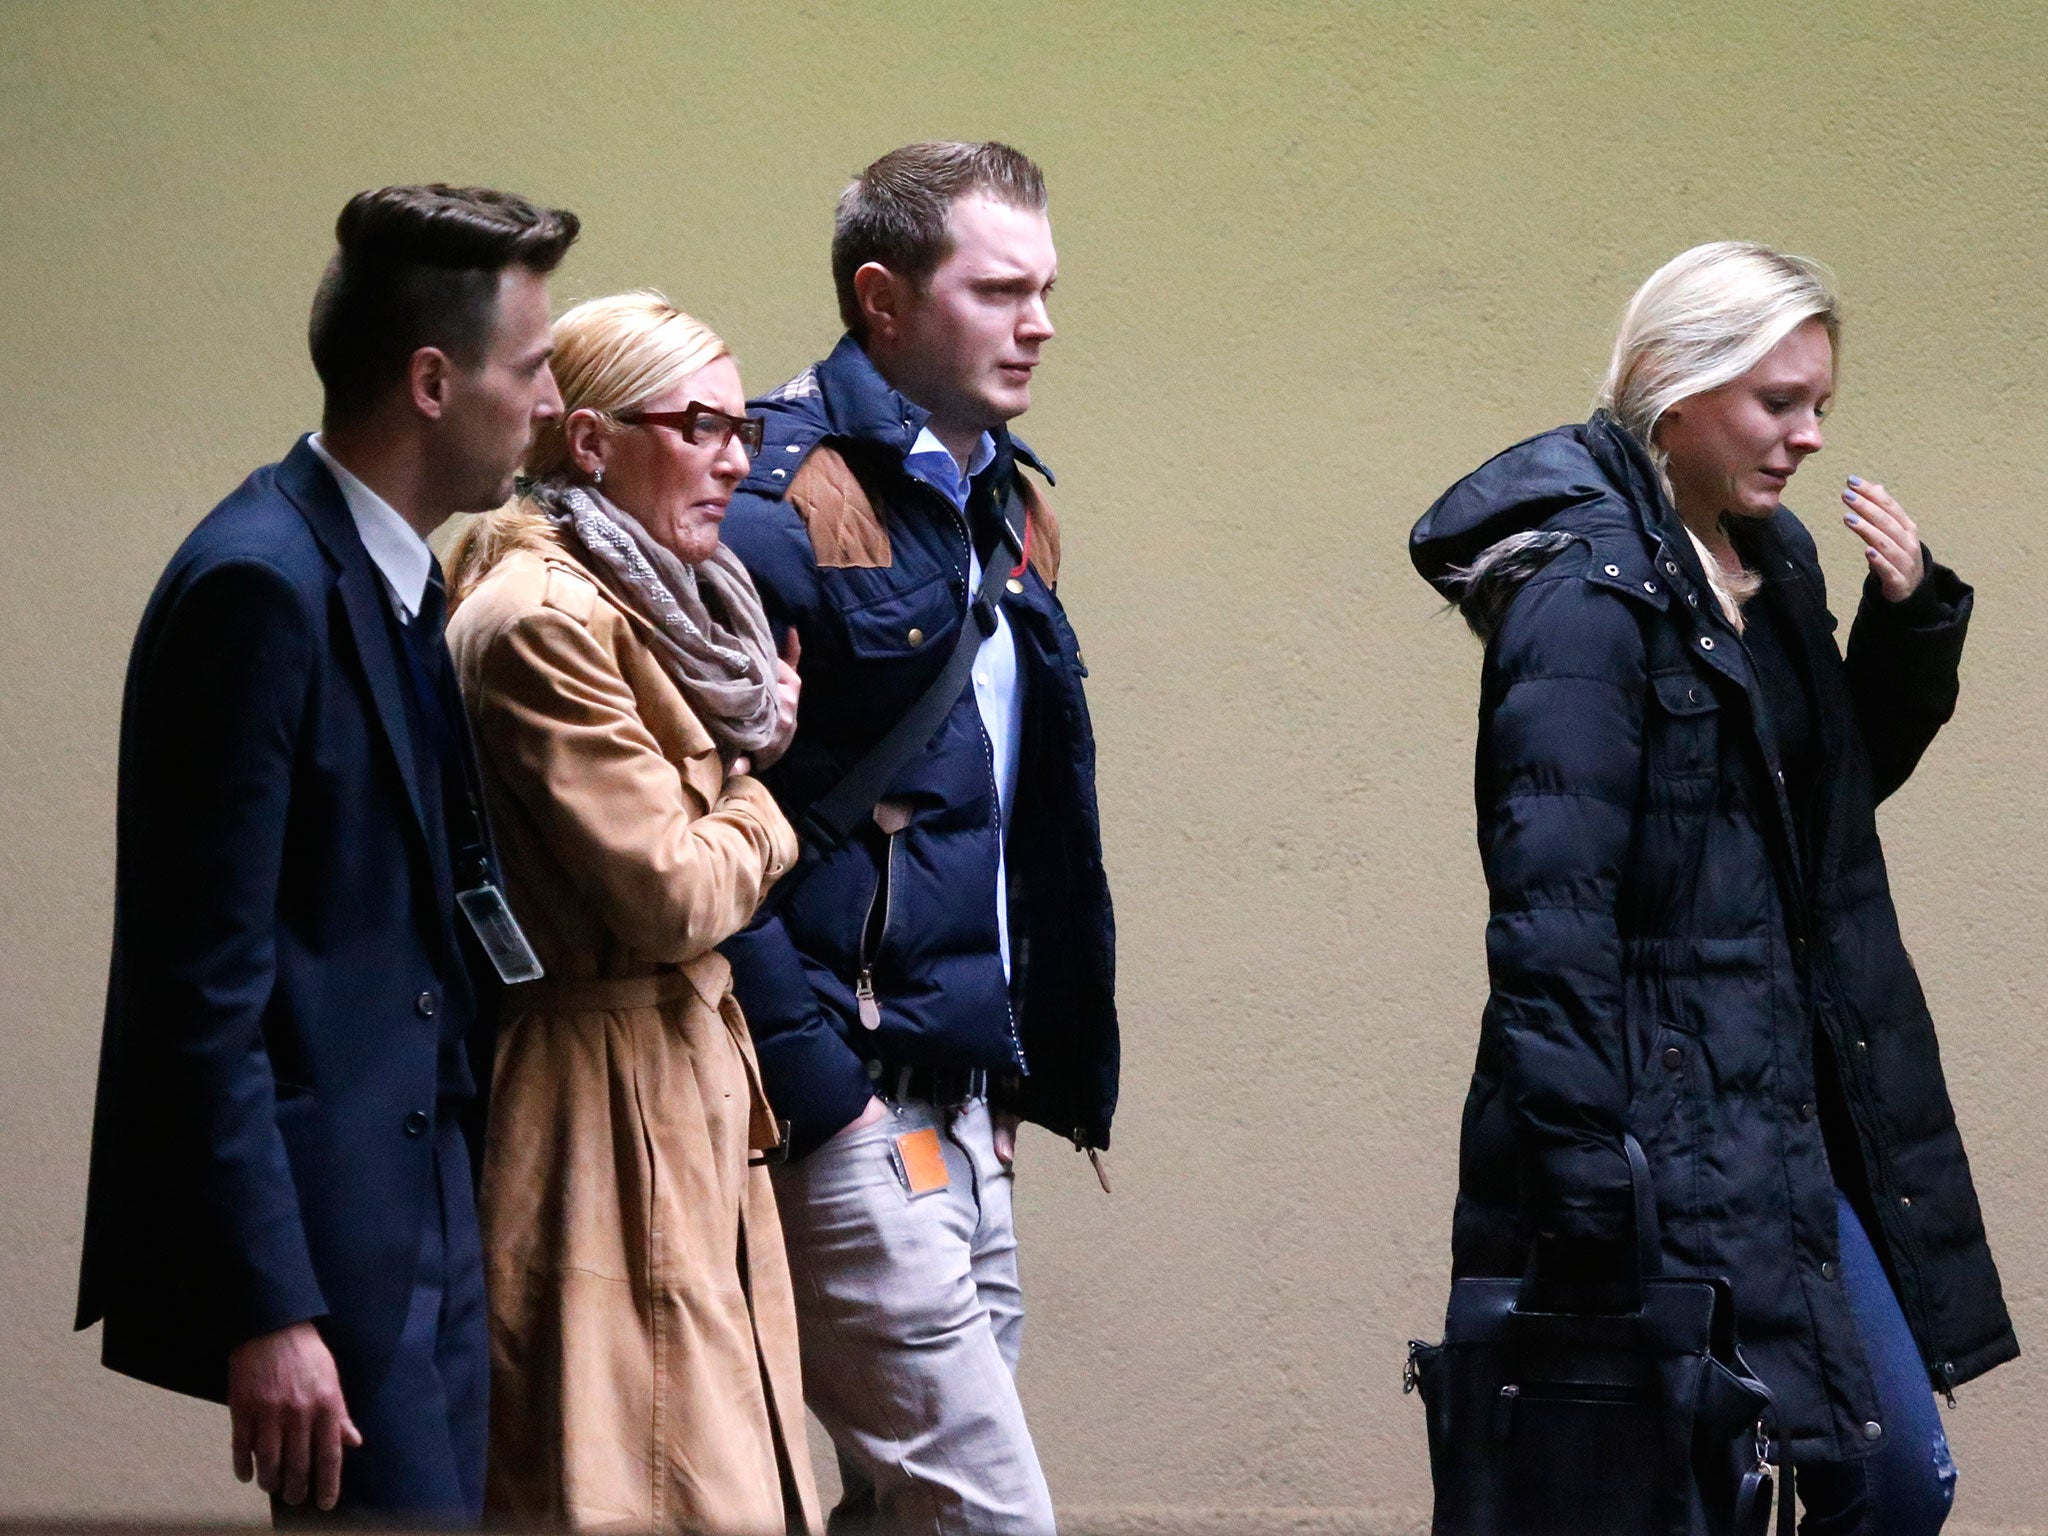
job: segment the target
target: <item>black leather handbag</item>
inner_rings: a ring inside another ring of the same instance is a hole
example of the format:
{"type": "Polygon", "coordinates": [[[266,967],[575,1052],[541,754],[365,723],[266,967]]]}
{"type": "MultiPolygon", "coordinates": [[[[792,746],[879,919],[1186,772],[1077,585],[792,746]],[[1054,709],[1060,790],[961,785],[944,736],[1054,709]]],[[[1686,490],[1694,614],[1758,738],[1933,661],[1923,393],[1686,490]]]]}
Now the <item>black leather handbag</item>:
{"type": "Polygon", "coordinates": [[[1434,1536],[1764,1536],[1773,1500],[1762,1419],[1771,1397],[1735,1349],[1732,1295],[1725,1281],[1663,1276],[1648,1162],[1633,1136],[1625,1140],[1633,1184],[1641,1290],[1636,1310],[1610,1313],[1538,1311],[1522,1304],[1528,1279],[1464,1278],[1453,1283],[1442,1345],[1411,1342],[1404,1386],[1424,1398],[1434,1494],[1434,1536]]]}

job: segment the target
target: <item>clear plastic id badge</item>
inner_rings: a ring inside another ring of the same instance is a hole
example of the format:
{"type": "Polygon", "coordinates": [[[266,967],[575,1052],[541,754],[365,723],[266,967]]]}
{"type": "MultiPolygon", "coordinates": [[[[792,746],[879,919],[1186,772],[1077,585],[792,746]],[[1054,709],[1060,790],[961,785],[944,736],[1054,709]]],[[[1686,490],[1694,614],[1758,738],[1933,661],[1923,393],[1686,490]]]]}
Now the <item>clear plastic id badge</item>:
{"type": "Polygon", "coordinates": [[[456,900],[481,946],[493,964],[501,981],[508,985],[536,980],[544,976],[544,971],[501,891],[493,884],[487,882],[457,893],[456,900]]]}

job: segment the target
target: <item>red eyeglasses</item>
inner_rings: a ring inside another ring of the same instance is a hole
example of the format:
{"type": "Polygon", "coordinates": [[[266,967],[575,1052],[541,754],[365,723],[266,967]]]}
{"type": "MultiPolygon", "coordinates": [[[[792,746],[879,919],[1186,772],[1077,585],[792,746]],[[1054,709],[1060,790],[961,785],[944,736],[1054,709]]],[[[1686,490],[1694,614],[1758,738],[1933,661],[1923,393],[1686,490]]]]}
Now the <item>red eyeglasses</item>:
{"type": "Polygon", "coordinates": [[[616,417],[622,426],[665,426],[675,429],[693,446],[721,449],[728,440],[736,438],[750,455],[758,455],[763,442],[765,425],[762,417],[730,415],[703,404],[694,402],[681,411],[629,412],[616,417]]]}

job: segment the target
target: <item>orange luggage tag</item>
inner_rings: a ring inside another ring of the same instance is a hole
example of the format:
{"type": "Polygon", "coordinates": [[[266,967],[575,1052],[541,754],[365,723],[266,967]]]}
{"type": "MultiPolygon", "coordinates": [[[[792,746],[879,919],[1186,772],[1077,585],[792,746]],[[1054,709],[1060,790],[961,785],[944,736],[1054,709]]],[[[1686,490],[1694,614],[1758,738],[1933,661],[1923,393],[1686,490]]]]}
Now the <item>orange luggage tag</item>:
{"type": "Polygon", "coordinates": [[[937,1129],[925,1127],[893,1137],[893,1149],[898,1171],[911,1195],[915,1197],[943,1190],[949,1186],[949,1176],[937,1129]]]}

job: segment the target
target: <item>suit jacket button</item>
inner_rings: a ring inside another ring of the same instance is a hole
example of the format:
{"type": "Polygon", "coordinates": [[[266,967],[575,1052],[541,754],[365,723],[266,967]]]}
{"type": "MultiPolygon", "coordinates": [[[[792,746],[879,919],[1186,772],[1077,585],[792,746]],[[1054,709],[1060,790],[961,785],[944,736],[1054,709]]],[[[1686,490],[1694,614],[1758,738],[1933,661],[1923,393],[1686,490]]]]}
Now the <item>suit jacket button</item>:
{"type": "Polygon", "coordinates": [[[430,1124],[430,1118],[426,1111],[415,1109],[407,1114],[404,1121],[404,1128],[407,1135],[416,1138],[425,1134],[430,1124]]]}
{"type": "Polygon", "coordinates": [[[415,1003],[416,1011],[424,1018],[432,1018],[436,1010],[436,1000],[432,991],[423,991],[417,997],[415,1003]]]}

